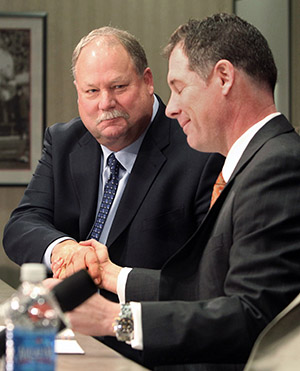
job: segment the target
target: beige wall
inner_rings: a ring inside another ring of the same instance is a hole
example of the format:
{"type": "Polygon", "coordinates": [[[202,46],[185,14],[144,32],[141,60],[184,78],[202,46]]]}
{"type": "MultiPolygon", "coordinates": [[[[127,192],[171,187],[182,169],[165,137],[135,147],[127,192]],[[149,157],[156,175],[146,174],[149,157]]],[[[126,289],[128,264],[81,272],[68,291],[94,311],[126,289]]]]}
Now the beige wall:
{"type": "MultiPolygon", "coordinates": [[[[180,24],[192,17],[199,18],[221,11],[231,12],[233,8],[233,0],[211,0],[207,1],[191,0],[41,0],[0,0],[0,11],[17,12],[47,12],[47,94],[47,113],[46,122],[48,126],[58,121],[65,122],[77,115],[76,97],[70,70],[70,64],[72,52],[79,39],[93,29],[105,25],[111,25],[125,29],[137,36],[147,52],[149,65],[152,69],[157,93],[166,101],[169,94],[166,82],[167,63],[160,55],[161,48],[166,42],[172,31],[180,24]]],[[[1,237],[10,213],[17,205],[24,191],[24,187],[0,187],[0,225],[1,237]]],[[[15,285],[17,284],[18,269],[6,256],[0,244],[0,277],[15,285]]]]}

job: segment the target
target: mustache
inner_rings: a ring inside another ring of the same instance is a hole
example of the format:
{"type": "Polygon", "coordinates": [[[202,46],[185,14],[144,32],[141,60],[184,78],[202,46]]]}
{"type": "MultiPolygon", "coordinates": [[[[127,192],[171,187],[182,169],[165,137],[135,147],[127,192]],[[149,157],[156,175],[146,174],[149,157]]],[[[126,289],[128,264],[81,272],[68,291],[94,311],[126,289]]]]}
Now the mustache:
{"type": "Polygon", "coordinates": [[[121,117],[127,120],[128,118],[129,120],[129,114],[126,114],[128,113],[117,110],[113,110],[111,111],[103,112],[98,118],[96,121],[96,124],[100,124],[103,121],[112,119],[116,118],[121,117]]]}

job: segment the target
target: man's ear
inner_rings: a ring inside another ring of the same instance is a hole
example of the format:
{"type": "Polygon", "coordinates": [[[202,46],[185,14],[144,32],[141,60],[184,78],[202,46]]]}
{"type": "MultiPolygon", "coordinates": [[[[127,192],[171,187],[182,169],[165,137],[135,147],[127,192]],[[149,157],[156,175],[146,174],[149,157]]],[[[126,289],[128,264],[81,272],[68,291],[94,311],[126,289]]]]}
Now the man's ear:
{"type": "Polygon", "coordinates": [[[220,59],[216,64],[214,68],[214,72],[216,77],[218,78],[224,95],[227,95],[233,85],[235,77],[235,71],[234,67],[231,62],[225,59],[220,59]]]}
{"type": "Polygon", "coordinates": [[[78,103],[78,86],[76,80],[74,80],[73,83],[76,89],[77,97],[77,105],[78,103]]]}
{"type": "Polygon", "coordinates": [[[144,81],[147,86],[148,90],[151,95],[154,93],[154,85],[152,72],[150,68],[148,67],[144,70],[143,77],[144,81]]]}

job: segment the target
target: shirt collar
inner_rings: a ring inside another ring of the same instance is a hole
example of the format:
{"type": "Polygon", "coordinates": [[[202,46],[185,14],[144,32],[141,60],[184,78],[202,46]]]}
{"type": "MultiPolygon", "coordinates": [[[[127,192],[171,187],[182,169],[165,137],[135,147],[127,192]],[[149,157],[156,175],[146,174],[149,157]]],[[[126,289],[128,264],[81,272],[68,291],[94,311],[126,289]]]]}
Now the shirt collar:
{"type": "MultiPolygon", "coordinates": [[[[134,164],[141,145],[146,134],[158,111],[159,103],[157,98],[154,94],[153,110],[151,119],[150,123],[142,135],[134,142],[128,146],[117,152],[115,152],[116,159],[117,159],[125,170],[129,173],[131,173],[134,164]]],[[[103,160],[104,168],[106,164],[108,156],[113,152],[106,147],[102,145],[101,146],[103,153],[103,160]]]]}
{"type": "Polygon", "coordinates": [[[263,119],[252,126],[240,137],[237,140],[231,147],[225,160],[224,165],[222,170],[222,174],[225,182],[228,182],[233,172],[243,153],[251,140],[260,129],[268,122],[272,119],[280,114],[280,112],[276,112],[267,116],[263,119]]]}

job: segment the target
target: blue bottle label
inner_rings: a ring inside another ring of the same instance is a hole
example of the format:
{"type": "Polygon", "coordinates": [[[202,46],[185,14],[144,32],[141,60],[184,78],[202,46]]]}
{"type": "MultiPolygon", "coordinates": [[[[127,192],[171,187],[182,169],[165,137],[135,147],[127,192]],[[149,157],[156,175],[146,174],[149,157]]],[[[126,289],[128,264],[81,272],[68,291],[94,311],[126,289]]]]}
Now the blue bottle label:
{"type": "Polygon", "coordinates": [[[55,362],[56,358],[55,351],[55,330],[38,330],[36,329],[32,331],[18,328],[13,329],[14,355],[14,371],[51,371],[55,370],[55,362]]]}

